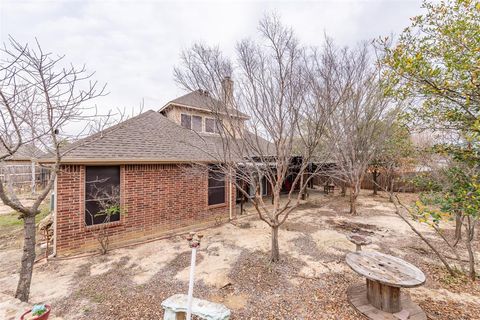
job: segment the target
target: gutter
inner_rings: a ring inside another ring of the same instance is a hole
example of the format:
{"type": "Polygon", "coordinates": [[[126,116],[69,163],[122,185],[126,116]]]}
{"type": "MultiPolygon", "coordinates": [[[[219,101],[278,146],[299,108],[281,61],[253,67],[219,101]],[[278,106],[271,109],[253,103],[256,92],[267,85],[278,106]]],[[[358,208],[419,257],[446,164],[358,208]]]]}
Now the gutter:
{"type": "MultiPolygon", "coordinates": [[[[75,165],[101,164],[107,165],[114,164],[205,164],[220,163],[220,161],[214,159],[210,160],[187,160],[169,159],[161,160],[153,158],[120,158],[116,159],[100,158],[62,158],[60,164],[77,164],[75,165]]],[[[38,162],[47,164],[56,162],[55,159],[42,159],[38,162]]]]}

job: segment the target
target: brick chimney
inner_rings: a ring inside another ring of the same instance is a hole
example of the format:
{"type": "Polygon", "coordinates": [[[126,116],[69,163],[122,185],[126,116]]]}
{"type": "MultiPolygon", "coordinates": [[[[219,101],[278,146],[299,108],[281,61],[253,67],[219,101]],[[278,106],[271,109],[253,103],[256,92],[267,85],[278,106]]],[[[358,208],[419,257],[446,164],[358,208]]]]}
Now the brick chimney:
{"type": "Polygon", "coordinates": [[[228,108],[233,108],[234,103],[233,102],[233,81],[232,81],[230,76],[226,76],[222,81],[223,101],[228,108]]]}

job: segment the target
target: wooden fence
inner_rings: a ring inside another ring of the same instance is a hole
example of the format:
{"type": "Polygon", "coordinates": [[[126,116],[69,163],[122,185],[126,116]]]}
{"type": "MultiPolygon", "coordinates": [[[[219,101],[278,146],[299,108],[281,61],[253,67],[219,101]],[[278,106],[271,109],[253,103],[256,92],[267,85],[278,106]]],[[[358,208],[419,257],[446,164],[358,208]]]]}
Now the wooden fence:
{"type": "Polygon", "coordinates": [[[15,190],[27,191],[27,190],[31,191],[33,187],[37,190],[43,189],[46,185],[50,177],[50,170],[41,166],[35,165],[28,161],[14,161],[10,162],[6,162],[0,163],[0,181],[10,186],[15,190]]]}
{"type": "MultiPolygon", "coordinates": [[[[385,189],[389,190],[392,185],[393,187],[393,191],[398,192],[416,192],[421,191],[414,184],[412,180],[419,172],[403,172],[400,174],[396,174],[392,177],[391,177],[385,173],[380,173],[377,178],[377,182],[379,186],[379,190],[385,189]],[[393,178],[393,186],[391,182],[393,178]]],[[[326,184],[333,184],[340,188],[342,182],[334,178],[329,177],[327,174],[316,176],[313,180],[314,185],[322,186],[326,184]]],[[[367,173],[364,178],[361,185],[361,189],[366,189],[373,190],[374,187],[373,176],[371,173],[367,173]]]]}
{"type": "MultiPolygon", "coordinates": [[[[389,190],[392,186],[394,192],[415,192],[420,191],[416,187],[412,181],[418,173],[416,172],[404,172],[400,174],[397,173],[392,176],[390,176],[384,173],[380,173],[377,177],[377,184],[380,186],[378,190],[384,189],[389,190]],[[391,183],[393,179],[393,184],[391,183]]],[[[367,173],[364,178],[361,185],[362,189],[374,190],[373,174],[371,173],[367,173]]]]}

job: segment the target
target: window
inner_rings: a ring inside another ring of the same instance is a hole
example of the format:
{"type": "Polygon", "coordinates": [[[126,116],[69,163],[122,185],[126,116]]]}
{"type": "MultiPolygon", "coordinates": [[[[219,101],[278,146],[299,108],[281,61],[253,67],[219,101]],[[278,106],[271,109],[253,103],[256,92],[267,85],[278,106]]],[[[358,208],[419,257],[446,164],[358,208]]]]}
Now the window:
{"type": "Polygon", "coordinates": [[[117,221],[120,221],[120,166],[86,166],[85,185],[85,222],[87,226],[117,221]]]}
{"type": "Polygon", "coordinates": [[[181,114],[181,126],[185,127],[185,128],[189,129],[193,128],[191,126],[191,122],[192,120],[190,115],[186,114],[181,114]]]}
{"type": "Polygon", "coordinates": [[[267,177],[263,176],[261,180],[262,182],[261,186],[261,190],[262,196],[266,196],[268,191],[268,182],[267,177]]]}
{"type": "Polygon", "coordinates": [[[208,184],[208,205],[214,205],[221,204],[225,203],[225,175],[221,172],[214,166],[209,167],[208,184]]]}
{"type": "Polygon", "coordinates": [[[202,132],[202,117],[200,116],[191,115],[185,114],[181,114],[181,125],[185,128],[193,130],[198,132],[202,132]]]}
{"type": "Polygon", "coordinates": [[[211,118],[206,118],[205,121],[205,131],[211,133],[220,133],[221,129],[221,122],[211,118]]]}
{"type": "Polygon", "coordinates": [[[196,131],[197,132],[202,132],[202,117],[200,116],[192,116],[192,124],[191,126],[192,130],[196,131]]]}
{"type": "Polygon", "coordinates": [[[205,121],[205,131],[210,133],[214,133],[215,121],[215,120],[210,118],[206,118],[205,121]]]}

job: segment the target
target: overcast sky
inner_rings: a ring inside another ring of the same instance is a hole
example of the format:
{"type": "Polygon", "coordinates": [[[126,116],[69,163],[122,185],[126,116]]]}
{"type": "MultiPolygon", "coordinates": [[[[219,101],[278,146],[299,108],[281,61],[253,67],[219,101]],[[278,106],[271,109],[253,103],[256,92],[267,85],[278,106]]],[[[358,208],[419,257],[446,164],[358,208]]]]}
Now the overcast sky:
{"type": "Polygon", "coordinates": [[[33,42],[36,36],[45,50],[58,54],[65,54],[68,61],[78,65],[86,64],[88,69],[96,72],[95,79],[102,83],[107,83],[109,95],[96,100],[97,106],[104,110],[118,107],[137,108],[144,98],[146,109],[159,109],[165,103],[184,93],[173,82],[173,68],[179,61],[179,53],[196,41],[219,45],[227,54],[232,54],[237,40],[255,35],[258,21],[265,13],[276,12],[286,24],[292,26],[303,43],[309,45],[321,45],[324,31],[342,45],[353,45],[358,41],[399,32],[409,24],[409,18],[422,12],[420,0],[283,1],[276,2],[246,1],[140,1],[46,1],[0,0],[0,41],[7,42],[9,34],[21,42],[33,42]]]}

